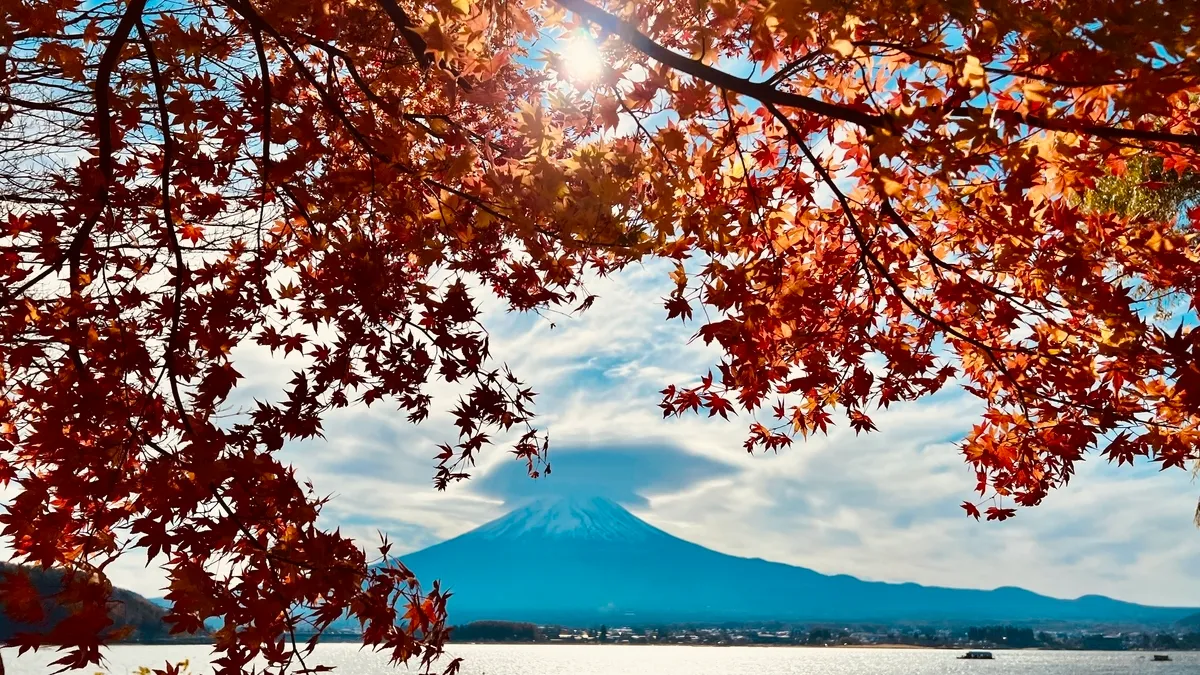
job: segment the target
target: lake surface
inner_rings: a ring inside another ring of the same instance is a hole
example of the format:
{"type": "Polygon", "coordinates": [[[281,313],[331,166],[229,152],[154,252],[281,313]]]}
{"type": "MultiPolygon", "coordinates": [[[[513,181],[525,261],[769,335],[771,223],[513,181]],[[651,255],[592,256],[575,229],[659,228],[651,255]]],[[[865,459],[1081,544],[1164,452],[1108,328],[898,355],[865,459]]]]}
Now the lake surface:
{"type": "MultiPolygon", "coordinates": [[[[995,651],[993,661],[958,661],[961,651],[939,650],[774,647],[738,647],[531,645],[453,645],[448,653],[465,658],[463,675],[974,675],[1083,675],[1200,674],[1200,653],[1171,653],[1172,662],[1152,662],[1150,652],[1124,652],[995,651]]],[[[191,673],[208,673],[208,648],[200,645],[178,646],[117,646],[108,650],[105,667],[77,672],[131,675],[140,666],[161,666],[165,660],[191,659],[191,673]]],[[[314,656],[318,662],[337,667],[333,675],[384,675],[406,671],[387,667],[385,658],[350,644],[321,645],[314,656]]],[[[3,650],[8,675],[44,675],[54,670],[47,665],[56,658],[52,651],[15,658],[15,650],[3,650]]]]}

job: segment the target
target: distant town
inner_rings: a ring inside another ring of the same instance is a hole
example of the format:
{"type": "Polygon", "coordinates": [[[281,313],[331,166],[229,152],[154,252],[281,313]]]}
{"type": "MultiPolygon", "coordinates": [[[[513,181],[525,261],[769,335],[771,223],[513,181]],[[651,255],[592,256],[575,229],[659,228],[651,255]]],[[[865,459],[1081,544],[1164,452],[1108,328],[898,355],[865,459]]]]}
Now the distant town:
{"type": "Polygon", "coordinates": [[[639,627],[602,625],[584,628],[497,621],[481,621],[455,627],[450,638],[457,642],[512,642],[525,643],[725,645],[785,645],[831,647],[888,647],[1099,650],[1200,650],[1200,634],[1189,627],[1171,631],[1128,630],[1107,632],[1083,629],[1054,631],[1015,626],[983,626],[959,628],[839,626],[797,627],[779,624],[752,626],[685,626],[639,627]]]}

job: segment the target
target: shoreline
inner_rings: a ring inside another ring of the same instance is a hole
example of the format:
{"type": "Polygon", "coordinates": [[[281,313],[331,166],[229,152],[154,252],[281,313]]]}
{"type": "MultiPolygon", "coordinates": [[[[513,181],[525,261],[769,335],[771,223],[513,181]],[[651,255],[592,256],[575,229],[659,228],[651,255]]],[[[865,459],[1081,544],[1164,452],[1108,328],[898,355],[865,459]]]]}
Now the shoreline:
{"type": "Polygon", "coordinates": [[[823,649],[914,650],[947,651],[957,652],[968,651],[1016,652],[1021,651],[1047,651],[1062,652],[1105,651],[1139,653],[1147,653],[1186,652],[1190,650],[1095,650],[1069,649],[1052,649],[1036,647],[1020,648],[998,647],[976,647],[957,645],[916,645],[897,643],[818,645],[783,643],[728,643],[724,644],[704,643],[639,642],[613,643],[563,641],[526,642],[506,641],[463,641],[446,643],[452,645],[498,646],[503,645],[530,646],[658,647],[693,647],[716,648],[739,647],[760,648],[823,649]]]}
{"type": "MultiPolygon", "coordinates": [[[[688,647],[711,648],[778,648],[803,649],[919,650],[958,652],[975,650],[999,653],[1024,651],[1130,653],[1150,654],[1157,653],[1192,653],[1200,650],[1177,649],[1145,649],[1099,650],[1028,647],[1017,648],[956,645],[918,645],[897,643],[847,644],[743,643],[728,643],[722,644],[708,643],[660,642],[609,642],[556,640],[532,642],[506,641],[449,641],[446,646],[541,646],[614,647],[688,647]]],[[[112,643],[108,646],[211,645],[211,639],[188,636],[159,640],[122,641],[112,643]]],[[[320,644],[361,644],[360,636],[342,635],[327,635],[320,640],[320,644]]],[[[296,634],[297,641],[301,642],[308,639],[310,635],[296,634]]]]}

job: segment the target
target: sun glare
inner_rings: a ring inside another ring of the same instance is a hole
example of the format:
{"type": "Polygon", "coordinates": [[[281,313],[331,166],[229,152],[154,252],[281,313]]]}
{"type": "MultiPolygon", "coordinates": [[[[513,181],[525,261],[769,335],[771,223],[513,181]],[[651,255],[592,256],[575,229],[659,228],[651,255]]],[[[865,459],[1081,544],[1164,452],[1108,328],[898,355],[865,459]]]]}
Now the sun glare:
{"type": "Polygon", "coordinates": [[[565,66],[566,74],[571,81],[579,83],[589,83],[598,78],[602,71],[603,62],[599,47],[589,35],[577,32],[565,38],[561,55],[565,66]]]}

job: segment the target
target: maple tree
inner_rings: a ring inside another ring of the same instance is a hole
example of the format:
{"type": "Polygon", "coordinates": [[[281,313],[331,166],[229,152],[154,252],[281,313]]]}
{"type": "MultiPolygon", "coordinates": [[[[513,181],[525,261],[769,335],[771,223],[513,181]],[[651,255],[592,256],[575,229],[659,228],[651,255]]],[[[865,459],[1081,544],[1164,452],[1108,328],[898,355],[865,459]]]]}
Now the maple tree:
{"type": "MultiPolygon", "coordinates": [[[[1200,287],[1196,203],[1175,196],[1200,170],[1200,7],[1192,0],[705,0],[695,3],[564,0],[8,0],[0,10],[0,481],[14,486],[1,532],[20,561],[72,570],[60,599],[73,610],[49,635],[19,635],[13,645],[65,644],[64,667],[94,662],[112,633],[105,568],[126,551],[142,551],[168,571],[172,630],[193,631],[215,616],[219,672],[238,673],[259,657],[275,672],[307,667],[296,629],[321,630],[346,613],[362,622],[364,643],[428,665],[442,653],[446,597],[436,584],[423,589],[383,543],[375,560],[344,535],[317,526],[323,499],[276,456],[287,441],[317,436],[328,411],[365,401],[399,406],[415,424],[430,415],[432,381],[458,385],[457,440],[439,448],[436,487],[464,478],[478,453],[501,437],[535,477],[545,467],[546,437],[533,427],[532,390],[492,360],[477,298],[491,292],[519,311],[591,305],[583,280],[653,256],[677,261],[667,316],[703,320],[697,334],[723,350],[717,373],[663,390],[663,414],[754,412],[746,449],[777,450],[844,417],[856,432],[875,429],[869,411],[961,384],[986,410],[962,444],[983,501],[963,503],[968,514],[1000,520],[1042,500],[1090,450],[1122,464],[1144,456],[1171,468],[1196,460],[1200,406],[1200,336],[1193,327],[1200,287]],[[236,347],[256,344],[301,362],[279,400],[237,400],[236,347]],[[576,81],[561,54],[537,63],[540,36],[580,30],[598,40],[606,64],[592,80],[576,81]],[[1126,208],[1109,181],[1124,178],[1163,209],[1126,208]]],[[[9,612],[33,606],[27,582],[10,574],[1,589],[9,612]]]]}

